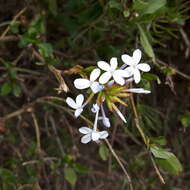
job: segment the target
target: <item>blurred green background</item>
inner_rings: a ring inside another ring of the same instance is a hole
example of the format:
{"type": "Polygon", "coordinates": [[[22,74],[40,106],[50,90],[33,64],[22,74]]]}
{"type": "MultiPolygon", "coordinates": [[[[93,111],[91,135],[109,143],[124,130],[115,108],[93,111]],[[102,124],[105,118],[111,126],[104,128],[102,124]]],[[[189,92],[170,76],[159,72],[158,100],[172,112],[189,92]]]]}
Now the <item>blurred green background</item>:
{"type": "MultiPolygon", "coordinates": [[[[189,149],[190,143],[190,63],[190,22],[189,17],[190,1],[184,0],[67,0],[0,0],[0,104],[1,108],[0,119],[0,190],[7,190],[76,190],[80,189],[87,190],[120,190],[129,189],[128,182],[123,172],[105,144],[91,143],[87,145],[81,144],[78,128],[87,124],[83,119],[75,119],[64,101],[67,96],[75,97],[79,92],[73,86],[73,80],[80,76],[76,73],[85,68],[96,66],[97,61],[102,60],[109,61],[112,56],[120,58],[123,53],[131,54],[137,47],[143,51],[143,61],[151,65],[151,72],[142,75],[142,82],[137,86],[152,90],[152,94],[134,96],[137,107],[141,127],[154,145],[151,150],[157,165],[166,183],[161,183],[154,168],[149,155],[138,131],[135,127],[134,116],[130,105],[122,110],[126,115],[128,123],[124,124],[110,112],[112,127],[108,140],[131,176],[132,182],[135,190],[190,190],[190,153],[189,149]],[[64,92],[58,94],[56,88],[66,84],[70,90],[68,93],[64,92]]],[[[94,117],[87,111],[83,114],[92,121],[94,117]]]]}

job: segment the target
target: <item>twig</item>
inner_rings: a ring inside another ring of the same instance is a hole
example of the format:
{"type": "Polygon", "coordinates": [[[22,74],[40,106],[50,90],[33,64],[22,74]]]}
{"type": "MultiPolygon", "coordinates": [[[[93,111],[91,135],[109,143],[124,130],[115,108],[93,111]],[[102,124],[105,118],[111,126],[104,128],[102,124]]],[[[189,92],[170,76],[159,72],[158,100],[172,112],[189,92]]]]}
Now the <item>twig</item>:
{"type": "Polygon", "coordinates": [[[0,37],[0,39],[5,37],[5,36],[8,32],[10,29],[10,25],[14,24],[19,17],[28,9],[26,7],[23,9],[16,15],[14,17],[10,24],[5,30],[0,37]]]}
{"type": "MultiPolygon", "coordinates": [[[[49,100],[53,100],[66,101],[63,99],[58,97],[54,97],[48,96],[50,97],[43,97],[39,98],[33,102],[25,106],[25,107],[18,110],[3,117],[4,122],[5,121],[17,116],[27,111],[27,109],[28,109],[34,106],[35,104],[40,103],[46,103],[50,105],[55,106],[57,108],[62,109],[66,112],[70,114],[74,111],[69,109],[68,109],[63,106],[55,104],[56,103],[50,102],[49,101],[49,100]]],[[[133,190],[132,182],[130,177],[127,171],[117,155],[114,150],[111,146],[111,145],[108,140],[105,140],[106,144],[107,144],[109,149],[115,158],[125,174],[128,180],[130,186],[130,190],[133,190]]],[[[81,115],[80,117],[85,120],[85,121],[91,125],[93,125],[92,122],[83,116],[81,115]]],[[[40,147],[39,140],[39,132],[38,135],[38,147],[40,147]]],[[[36,131],[38,127],[36,125],[36,131]]]]}
{"type": "Polygon", "coordinates": [[[184,78],[188,80],[190,80],[190,76],[182,72],[171,66],[170,66],[166,63],[158,59],[157,58],[155,63],[154,61],[154,64],[158,65],[156,62],[158,62],[160,64],[173,70],[178,74],[184,78]]]}
{"type": "Polygon", "coordinates": [[[34,112],[32,111],[31,113],[33,120],[35,128],[36,135],[37,147],[37,153],[40,154],[41,154],[41,148],[40,135],[40,131],[36,116],[34,112]]]}
{"type": "Polygon", "coordinates": [[[161,182],[161,183],[165,184],[164,178],[162,176],[153,158],[149,149],[149,144],[148,139],[145,135],[139,124],[139,119],[138,115],[134,101],[133,94],[130,98],[132,107],[134,113],[135,119],[135,125],[137,128],[139,132],[140,133],[143,140],[147,148],[151,158],[151,160],[153,164],[154,170],[155,168],[156,173],[158,176],[161,182]]]}
{"type": "Polygon", "coordinates": [[[49,118],[50,123],[51,121],[52,128],[54,132],[57,143],[63,157],[65,156],[65,152],[64,151],[63,146],[59,137],[58,134],[55,124],[53,117],[50,115],[49,118]]]}
{"type": "Polygon", "coordinates": [[[133,190],[133,187],[131,179],[127,171],[124,166],[115,152],[111,145],[107,139],[105,139],[105,141],[108,147],[112,154],[115,158],[122,169],[126,176],[129,184],[130,190],[133,190]]]}

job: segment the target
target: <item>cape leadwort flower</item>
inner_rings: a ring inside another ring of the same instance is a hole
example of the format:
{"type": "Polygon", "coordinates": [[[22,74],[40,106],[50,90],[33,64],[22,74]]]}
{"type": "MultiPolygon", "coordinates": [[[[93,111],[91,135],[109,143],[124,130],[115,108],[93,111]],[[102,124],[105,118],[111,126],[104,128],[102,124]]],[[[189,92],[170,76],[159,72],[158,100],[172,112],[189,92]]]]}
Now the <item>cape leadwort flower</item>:
{"type": "Polygon", "coordinates": [[[86,144],[92,140],[93,141],[98,141],[100,139],[104,139],[108,137],[108,132],[106,131],[97,131],[97,126],[99,111],[100,109],[98,105],[96,104],[94,104],[92,109],[95,114],[96,112],[96,115],[95,119],[93,129],[87,127],[83,127],[79,128],[79,130],[82,134],[86,134],[81,138],[81,142],[85,144],[86,144]]]}
{"type": "Polygon", "coordinates": [[[71,108],[75,109],[75,114],[74,114],[76,118],[82,113],[83,109],[84,96],[81,94],[80,94],[76,97],[76,101],[75,102],[72,98],[68,97],[67,96],[66,102],[71,108]]]}
{"type": "Polygon", "coordinates": [[[110,66],[107,62],[103,61],[98,61],[98,67],[105,71],[107,72],[105,72],[100,76],[99,81],[101,84],[105,84],[106,83],[113,77],[114,81],[119,84],[124,86],[125,82],[124,78],[128,77],[131,75],[126,71],[121,69],[117,69],[118,64],[117,59],[118,58],[112,57],[110,61],[110,66]]]}
{"type": "Polygon", "coordinates": [[[93,106],[91,110],[95,115],[94,125],[92,129],[88,127],[82,127],[78,130],[85,135],[81,138],[81,142],[85,144],[91,141],[96,141],[97,143],[100,139],[104,139],[108,137],[108,131],[99,131],[97,128],[98,121],[102,121],[103,125],[108,128],[111,126],[110,119],[106,117],[103,105],[105,101],[110,111],[115,111],[120,118],[126,123],[126,118],[118,108],[116,104],[117,103],[127,106],[127,103],[120,98],[128,98],[133,93],[140,93],[147,94],[151,92],[142,88],[129,88],[130,84],[134,81],[139,84],[141,78],[140,71],[148,72],[150,70],[150,66],[146,63],[139,63],[141,58],[141,51],[137,48],[133,53],[132,57],[126,54],[122,55],[122,60],[125,64],[118,69],[118,65],[117,58],[113,57],[110,61],[110,64],[104,61],[99,61],[97,64],[99,68],[94,69],[90,74],[89,79],[83,78],[79,78],[74,81],[74,86],[78,89],[84,89],[91,88],[92,92],[84,104],[84,97],[81,93],[77,96],[75,101],[69,97],[66,99],[66,103],[75,110],[75,117],[77,117],[82,113],[83,109],[95,96],[97,97],[96,102],[93,106]],[[101,76],[101,70],[105,71],[101,76]],[[101,116],[98,115],[101,109],[101,116]]]}
{"type": "Polygon", "coordinates": [[[133,52],[133,56],[132,57],[126,54],[125,54],[121,56],[122,60],[125,64],[125,65],[121,67],[124,68],[127,66],[130,66],[126,68],[125,71],[131,75],[129,76],[133,76],[134,78],[135,83],[139,83],[141,79],[140,71],[138,70],[144,71],[142,72],[146,72],[150,71],[150,66],[146,63],[139,63],[141,59],[142,54],[141,51],[142,50],[137,49],[133,52]]]}
{"type": "Polygon", "coordinates": [[[96,81],[97,79],[100,75],[100,69],[97,68],[93,70],[90,75],[90,80],[82,78],[76,79],[74,82],[75,87],[78,89],[85,89],[90,87],[94,94],[95,93],[96,93],[102,90],[103,89],[103,85],[100,85],[99,82],[96,81]]]}

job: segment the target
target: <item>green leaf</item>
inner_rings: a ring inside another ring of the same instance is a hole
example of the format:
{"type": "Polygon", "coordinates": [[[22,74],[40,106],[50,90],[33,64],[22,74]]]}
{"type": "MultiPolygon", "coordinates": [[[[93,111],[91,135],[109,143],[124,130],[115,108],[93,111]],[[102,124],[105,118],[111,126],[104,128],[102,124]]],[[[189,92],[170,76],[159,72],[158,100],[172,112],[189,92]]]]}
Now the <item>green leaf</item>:
{"type": "Polygon", "coordinates": [[[169,158],[170,159],[157,159],[156,161],[159,165],[161,167],[165,170],[172,174],[177,175],[184,170],[183,169],[183,168],[181,164],[177,158],[172,152],[169,158]]]}
{"type": "Polygon", "coordinates": [[[150,139],[152,142],[163,146],[166,145],[167,142],[165,137],[163,136],[159,136],[161,137],[151,137],[150,139]]]}
{"type": "Polygon", "coordinates": [[[179,116],[179,118],[181,122],[184,127],[190,127],[190,112],[188,112],[184,114],[179,116]]]}
{"type": "Polygon", "coordinates": [[[20,85],[15,83],[13,85],[13,94],[17,97],[19,97],[21,94],[21,90],[22,92],[20,85]]]}
{"type": "Polygon", "coordinates": [[[99,154],[102,160],[104,160],[104,161],[108,159],[109,153],[109,151],[105,144],[101,144],[99,148],[99,154]]]}
{"type": "Polygon", "coordinates": [[[156,146],[157,145],[151,145],[150,149],[152,153],[154,156],[154,157],[159,158],[165,159],[169,159],[169,157],[170,157],[172,153],[169,152],[161,148],[156,146]]]}
{"type": "Polygon", "coordinates": [[[57,0],[48,0],[49,11],[55,16],[57,15],[57,0]]]}
{"type": "Polygon", "coordinates": [[[10,24],[10,28],[11,30],[14,34],[18,34],[19,32],[19,26],[20,24],[21,23],[17,22],[13,24],[10,24]]]}
{"type": "Polygon", "coordinates": [[[166,0],[149,0],[145,2],[146,1],[141,0],[137,0],[137,2],[136,0],[133,6],[133,9],[142,15],[147,14],[152,14],[156,12],[158,10],[166,6],[166,0]]]}
{"type": "Polygon", "coordinates": [[[38,44],[39,51],[42,56],[46,58],[52,57],[53,55],[53,49],[51,44],[47,43],[42,43],[38,44]]]}
{"type": "Polygon", "coordinates": [[[67,181],[73,186],[76,184],[77,178],[76,172],[75,172],[73,168],[68,167],[66,168],[65,168],[64,172],[64,176],[67,181]]]}
{"type": "Polygon", "coordinates": [[[172,174],[178,175],[183,169],[181,164],[177,158],[173,153],[169,152],[168,151],[154,145],[151,145],[150,149],[152,153],[156,159],[157,162],[160,166],[161,167],[172,174]]]}
{"type": "Polygon", "coordinates": [[[120,10],[122,9],[120,2],[119,4],[117,0],[112,0],[110,1],[109,2],[109,6],[110,8],[114,8],[120,10]]]}
{"type": "Polygon", "coordinates": [[[4,96],[8,95],[11,91],[12,89],[12,85],[10,81],[9,81],[5,83],[4,83],[1,88],[1,95],[4,96]]]}
{"type": "Polygon", "coordinates": [[[138,28],[140,33],[140,40],[141,44],[148,56],[152,58],[154,61],[155,59],[155,57],[153,49],[149,41],[143,28],[139,25],[138,24],[138,28]]]}
{"type": "Polygon", "coordinates": [[[9,170],[5,168],[0,168],[0,179],[2,179],[2,181],[9,183],[7,184],[16,183],[17,179],[17,178],[12,171],[9,170]]]}

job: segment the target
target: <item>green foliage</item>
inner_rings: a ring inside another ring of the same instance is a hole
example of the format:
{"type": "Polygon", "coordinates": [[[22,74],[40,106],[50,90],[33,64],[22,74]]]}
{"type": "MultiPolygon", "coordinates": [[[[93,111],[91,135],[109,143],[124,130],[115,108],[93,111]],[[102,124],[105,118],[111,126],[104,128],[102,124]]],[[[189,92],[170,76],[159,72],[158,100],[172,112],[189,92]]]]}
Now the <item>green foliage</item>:
{"type": "Polygon", "coordinates": [[[160,166],[161,167],[170,173],[173,174],[177,175],[183,171],[182,165],[181,164],[177,158],[173,153],[169,152],[166,150],[159,147],[155,145],[151,145],[150,149],[155,158],[157,158],[157,162],[160,166]]]}
{"type": "Polygon", "coordinates": [[[106,148],[105,144],[101,144],[99,148],[99,156],[100,156],[102,160],[106,161],[107,160],[109,155],[109,151],[107,147],[106,148]]]}
{"type": "Polygon", "coordinates": [[[190,127],[190,112],[188,112],[184,114],[179,116],[179,119],[184,127],[187,128],[185,127],[190,127]]]}
{"type": "Polygon", "coordinates": [[[68,167],[64,169],[64,176],[67,181],[73,186],[75,185],[77,180],[77,176],[75,170],[72,168],[68,167]]]}
{"type": "MultiPolygon", "coordinates": [[[[178,176],[178,180],[181,185],[180,189],[188,189],[190,185],[186,179],[189,169],[188,161],[184,162],[188,157],[188,134],[180,131],[182,126],[188,131],[190,124],[190,115],[187,101],[189,94],[183,91],[183,87],[187,88],[187,81],[182,74],[179,80],[179,72],[175,72],[178,70],[188,74],[188,64],[184,64],[184,51],[188,52],[182,32],[185,31],[188,39],[189,35],[187,21],[190,1],[178,0],[136,0],[132,1],[126,0],[72,0],[68,1],[54,0],[44,0],[38,1],[18,2],[18,5],[10,3],[1,4],[1,10],[7,10],[1,15],[0,28],[0,37],[9,25],[5,38],[0,39],[0,58],[1,66],[0,91],[2,112],[1,116],[24,108],[24,110],[12,120],[5,121],[0,120],[1,161],[2,165],[0,169],[0,189],[4,190],[25,189],[37,189],[35,185],[39,182],[41,188],[56,189],[71,185],[74,190],[90,186],[91,189],[99,188],[97,184],[105,184],[105,189],[113,184],[114,189],[128,189],[126,179],[118,180],[118,176],[122,175],[120,170],[105,144],[90,144],[86,147],[79,145],[79,137],[77,128],[84,123],[78,123],[68,113],[64,101],[40,101],[25,110],[24,107],[40,97],[57,96],[55,89],[58,85],[54,76],[48,71],[48,66],[53,65],[57,66],[70,89],[69,94],[60,94],[60,99],[80,92],[73,90],[71,80],[79,75],[87,77],[94,68],[97,61],[102,60],[109,61],[111,57],[119,57],[124,53],[131,54],[135,48],[143,49],[143,62],[148,62],[151,66],[151,73],[143,73],[141,83],[134,86],[149,89],[153,92],[145,98],[139,94],[134,96],[141,127],[150,140],[150,150],[159,167],[172,174],[177,175],[184,171],[183,176],[178,176]],[[34,124],[31,115],[31,110],[36,113],[40,131],[41,151],[37,150],[36,134],[34,124]],[[8,25],[6,21],[10,22],[22,7],[27,7],[25,12],[8,25]],[[71,76],[64,71],[78,65],[82,66],[71,76]],[[163,148],[167,143],[180,158],[182,165],[173,153],[163,148]],[[175,95],[169,91],[165,84],[174,85],[175,95]],[[57,131],[56,135],[53,131],[53,123],[57,131]],[[167,63],[160,65],[159,59],[167,63]],[[64,151],[64,155],[60,150],[60,145],[64,151]],[[107,172],[108,167],[110,172],[108,177],[107,172]],[[13,41],[8,39],[13,37],[13,41]]],[[[113,114],[109,116],[114,127],[113,132],[110,128],[110,133],[117,131],[113,140],[113,147],[132,176],[132,180],[135,190],[149,189],[154,190],[163,188],[154,174],[154,168],[150,169],[147,154],[142,147],[142,140],[138,131],[135,127],[134,116],[128,95],[123,87],[123,94],[117,85],[110,89],[110,94],[101,94],[98,99],[105,102],[112,111],[119,101],[123,106],[123,113],[128,112],[127,117],[128,123],[124,125],[118,122],[113,114]],[[151,174],[147,177],[147,171],[151,174]]],[[[167,173],[163,173],[166,183],[165,189],[177,189],[176,178],[171,176],[168,181],[167,173]]]]}

